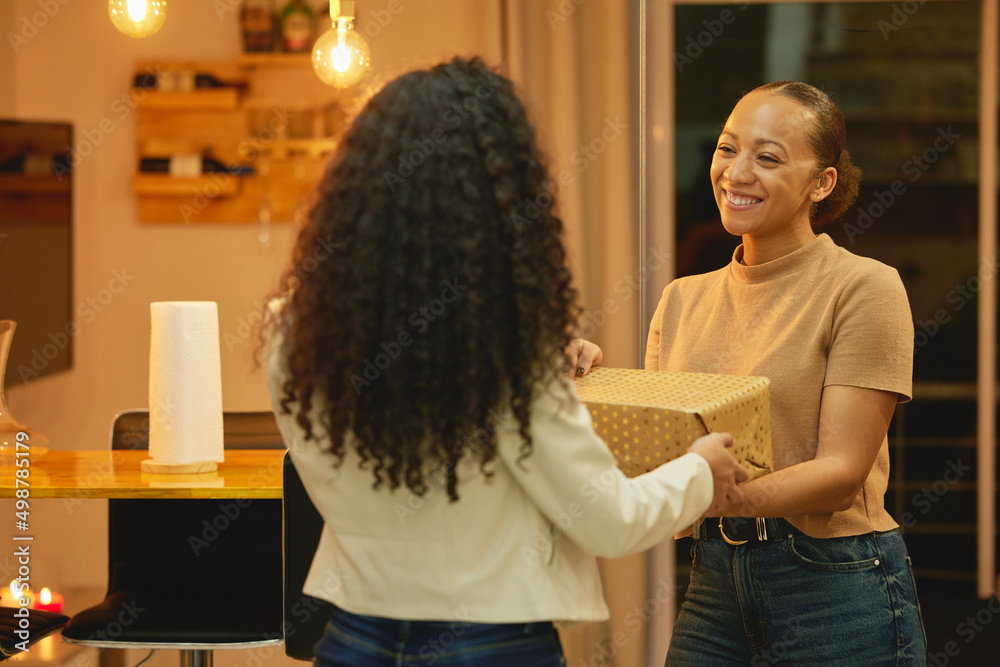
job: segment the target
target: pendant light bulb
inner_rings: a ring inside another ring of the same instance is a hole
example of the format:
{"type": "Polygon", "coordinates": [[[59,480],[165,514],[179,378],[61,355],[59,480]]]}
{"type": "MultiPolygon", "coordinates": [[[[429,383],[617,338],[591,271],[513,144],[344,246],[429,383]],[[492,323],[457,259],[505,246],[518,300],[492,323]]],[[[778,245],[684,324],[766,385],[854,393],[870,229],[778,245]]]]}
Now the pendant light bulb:
{"type": "Polygon", "coordinates": [[[123,34],[136,38],[144,38],[156,33],[162,26],[166,18],[167,0],[109,0],[108,5],[109,16],[113,25],[123,34]]]}
{"type": "Polygon", "coordinates": [[[340,13],[341,3],[331,2],[331,18],[333,22],[332,29],[320,36],[313,47],[313,67],[318,77],[326,84],[339,88],[345,88],[355,84],[362,80],[370,69],[370,48],[366,40],[353,26],[353,7],[350,7],[350,16],[340,13]]]}

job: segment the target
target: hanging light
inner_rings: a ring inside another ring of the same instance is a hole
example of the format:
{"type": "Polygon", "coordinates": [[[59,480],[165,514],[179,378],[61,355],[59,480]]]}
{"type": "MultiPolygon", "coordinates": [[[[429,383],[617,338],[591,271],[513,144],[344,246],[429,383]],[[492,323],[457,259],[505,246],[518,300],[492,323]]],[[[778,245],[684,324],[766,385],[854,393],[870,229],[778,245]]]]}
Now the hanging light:
{"type": "Polygon", "coordinates": [[[144,38],[156,33],[162,26],[166,18],[167,0],[109,0],[108,9],[112,24],[123,34],[136,38],[144,38]]]}
{"type": "Polygon", "coordinates": [[[313,47],[312,61],[317,75],[324,83],[339,88],[345,88],[357,83],[367,74],[370,68],[370,48],[363,36],[354,28],[355,8],[355,0],[330,0],[330,11],[332,28],[317,39],[313,47]]]}

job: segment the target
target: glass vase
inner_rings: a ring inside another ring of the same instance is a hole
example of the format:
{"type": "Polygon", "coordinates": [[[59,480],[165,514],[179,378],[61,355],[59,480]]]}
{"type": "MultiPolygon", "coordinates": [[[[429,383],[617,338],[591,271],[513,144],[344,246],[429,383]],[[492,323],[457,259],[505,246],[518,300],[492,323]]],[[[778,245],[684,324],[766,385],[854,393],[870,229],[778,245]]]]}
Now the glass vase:
{"type": "Polygon", "coordinates": [[[11,413],[7,405],[5,386],[6,371],[9,351],[16,327],[16,322],[12,320],[0,320],[0,453],[13,453],[16,449],[16,445],[18,441],[18,433],[24,433],[20,441],[29,446],[29,450],[22,448],[22,451],[39,454],[47,450],[48,440],[44,435],[18,421],[11,413]]]}

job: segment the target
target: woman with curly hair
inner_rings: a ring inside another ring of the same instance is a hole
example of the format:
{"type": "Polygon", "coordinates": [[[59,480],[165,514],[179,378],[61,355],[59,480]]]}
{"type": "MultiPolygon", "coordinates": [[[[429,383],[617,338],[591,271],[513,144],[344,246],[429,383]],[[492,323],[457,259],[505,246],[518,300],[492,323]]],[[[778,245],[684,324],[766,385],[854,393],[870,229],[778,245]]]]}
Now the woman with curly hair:
{"type": "Polygon", "coordinates": [[[304,591],[334,603],[335,613],[315,653],[319,665],[559,665],[563,657],[552,620],[583,621],[608,619],[594,555],[622,556],[646,548],[700,517],[712,501],[736,501],[745,473],[725,450],[732,437],[716,433],[698,440],[688,454],[638,478],[626,479],[592,428],[588,411],[575,394],[562,350],[570,340],[577,309],[545,165],[523,107],[510,82],[477,60],[458,60],[396,78],[372,98],[349,127],[323,179],[278,297],[268,310],[269,384],[278,421],[296,468],[326,524],[304,591]]]}
{"type": "MultiPolygon", "coordinates": [[[[883,506],[889,467],[887,431],[896,403],[911,399],[913,328],[906,292],[895,269],[850,253],[813,228],[842,218],[857,196],[861,171],[850,162],[842,113],[825,93],[808,84],[784,81],[764,85],[745,95],[732,110],[718,139],[710,173],[724,228],[743,239],[727,268],[675,280],[665,288],[651,324],[645,363],[650,369],[769,376],[774,473],[744,484],[745,501],[714,503],[695,536],[690,587],[674,627],[667,665],[801,664],[814,665],[924,665],[925,642],[910,561],[896,523],[883,506]]],[[[587,371],[600,349],[577,341],[580,367],[587,371]]]]}

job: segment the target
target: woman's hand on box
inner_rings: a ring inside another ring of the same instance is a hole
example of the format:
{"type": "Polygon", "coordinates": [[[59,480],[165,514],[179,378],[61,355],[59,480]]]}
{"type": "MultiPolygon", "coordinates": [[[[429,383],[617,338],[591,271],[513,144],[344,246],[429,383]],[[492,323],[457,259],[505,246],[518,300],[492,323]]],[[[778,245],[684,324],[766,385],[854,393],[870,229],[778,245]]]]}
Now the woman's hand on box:
{"type": "Polygon", "coordinates": [[[568,375],[571,377],[581,377],[585,375],[594,367],[598,367],[603,359],[603,353],[600,347],[593,343],[582,339],[574,339],[565,347],[564,352],[568,359],[570,364],[570,371],[568,375]]]}
{"type": "Polygon", "coordinates": [[[709,464],[713,478],[713,501],[705,516],[722,516],[743,501],[743,492],[738,485],[748,479],[748,472],[741,467],[727,450],[733,446],[733,436],[728,433],[711,433],[698,439],[690,446],[689,451],[701,455],[709,464]]]}

